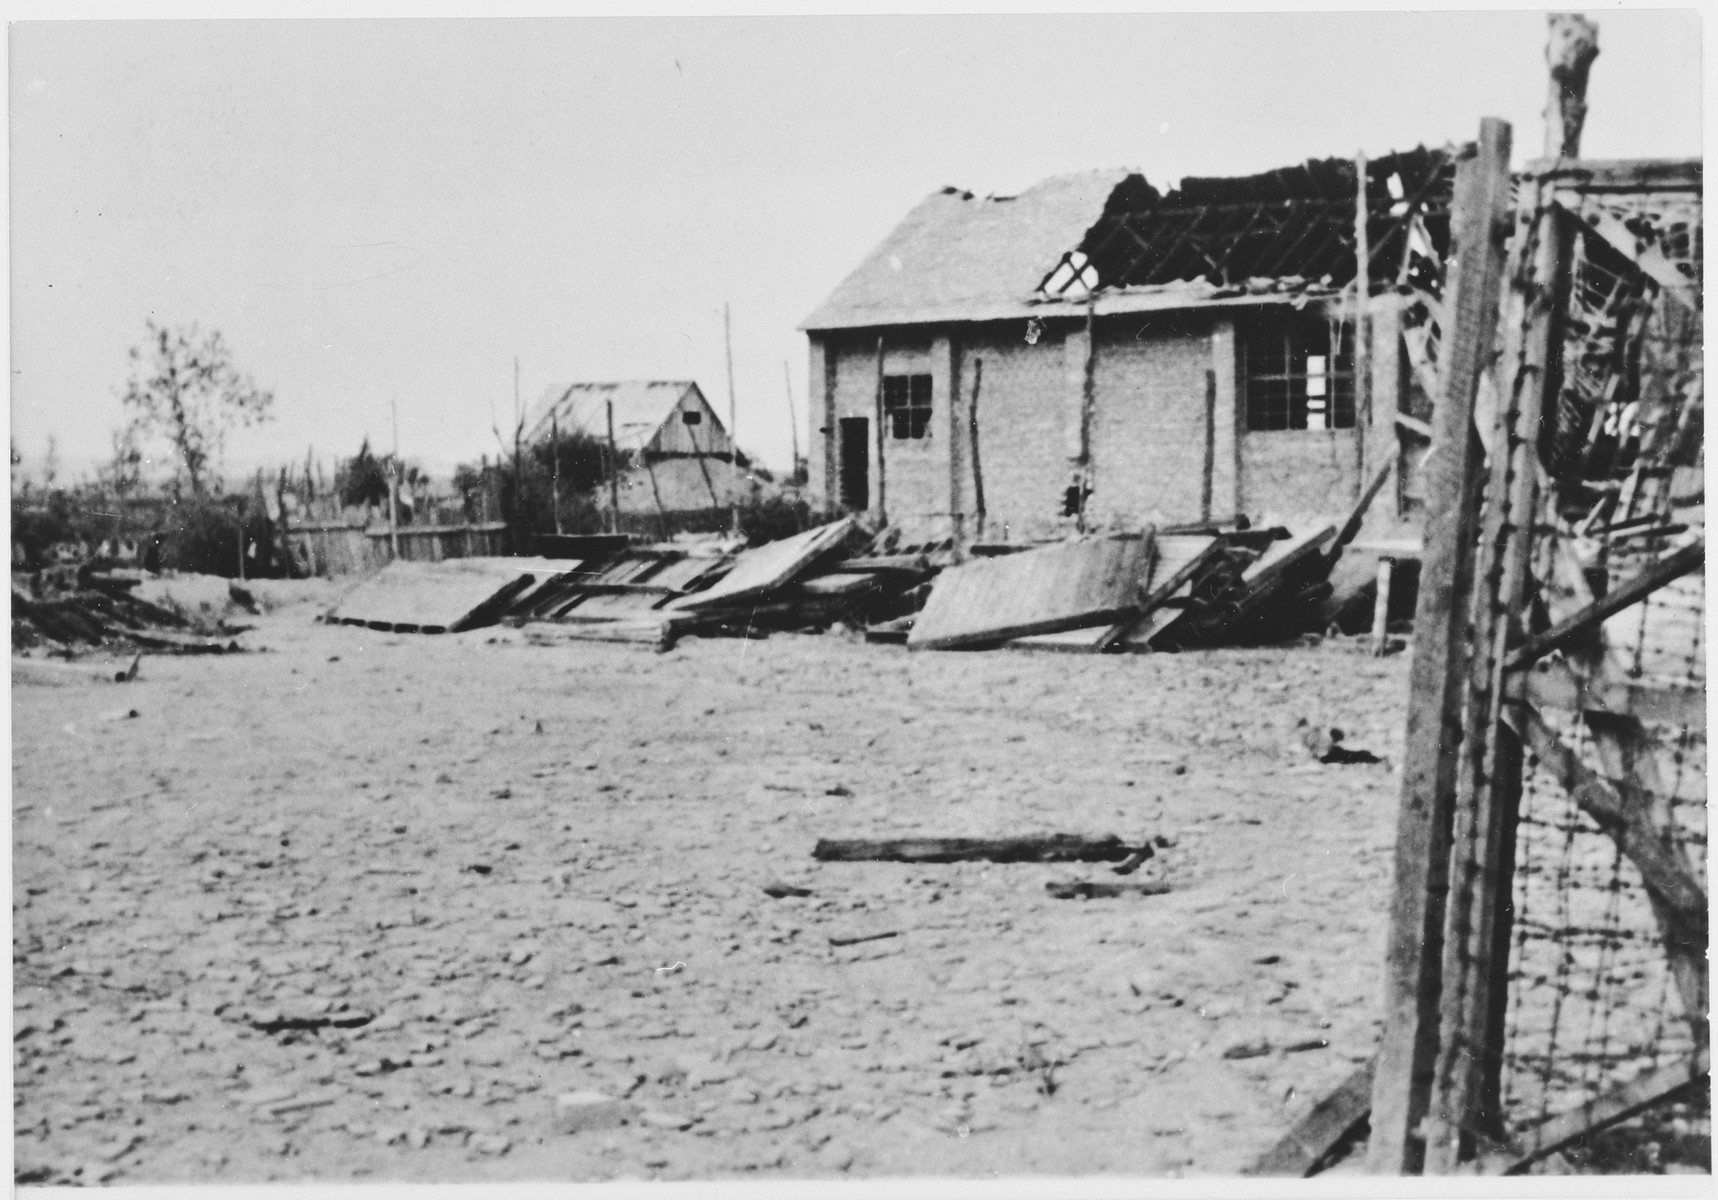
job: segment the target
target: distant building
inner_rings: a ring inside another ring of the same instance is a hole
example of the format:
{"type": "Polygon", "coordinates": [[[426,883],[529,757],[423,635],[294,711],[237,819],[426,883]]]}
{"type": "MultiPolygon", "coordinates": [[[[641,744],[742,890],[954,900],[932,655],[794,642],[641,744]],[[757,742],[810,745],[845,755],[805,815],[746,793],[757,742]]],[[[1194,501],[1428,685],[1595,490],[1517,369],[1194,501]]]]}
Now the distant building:
{"type": "Polygon", "coordinates": [[[1342,513],[1386,461],[1401,467],[1368,516],[1369,536],[1416,536],[1419,461],[1429,412],[1425,287],[1447,249],[1453,158],[1446,152],[1421,149],[1374,160],[1366,172],[1371,388],[1356,388],[1354,346],[1357,179],[1354,161],[1328,160],[1234,179],[1188,179],[1165,195],[1135,172],[1103,171],[1048,179],[1016,197],[985,197],[947,188],[919,204],[801,326],[809,335],[812,406],[822,433],[811,446],[811,486],[827,506],[951,532],[973,519],[982,482],[988,539],[1054,536],[1068,530],[1250,518],[1328,517],[1342,513]]]}
{"type": "Polygon", "coordinates": [[[694,381],[628,381],[607,383],[552,383],[544,392],[527,421],[527,438],[534,443],[549,440],[556,424],[563,433],[578,430],[602,441],[608,438],[611,405],[615,444],[622,453],[648,459],[702,456],[734,462],[736,451],[725,427],[694,381]]]}

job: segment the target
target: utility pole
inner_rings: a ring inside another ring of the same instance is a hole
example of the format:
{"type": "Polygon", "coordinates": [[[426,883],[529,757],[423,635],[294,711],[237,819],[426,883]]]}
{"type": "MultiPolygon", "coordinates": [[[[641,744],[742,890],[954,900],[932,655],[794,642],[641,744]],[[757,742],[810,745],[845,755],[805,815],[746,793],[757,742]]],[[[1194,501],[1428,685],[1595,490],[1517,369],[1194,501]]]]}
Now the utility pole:
{"type": "Polygon", "coordinates": [[[797,434],[797,416],[793,396],[789,363],[784,359],[784,378],[788,405],[790,413],[790,430],[792,434],[793,457],[792,462],[792,478],[795,483],[799,483],[800,469],[800,446],[797,434]]]}
{"type": "Polygon", "coordinates": [[[551,409],[552,487],[552,504],[554,531],[558,535],[562,533],[559,509],[559,490],[560,474],[558,424],[558,414],[551,409]]]}
{"type": "MultiPolygon", "coordinates": [[[[1356,255],[1354,349],[1353,355],[1355,424],[1356,497],[1364,490],[1366,478],[1366,442],[1371,422],[1371,332],[1369,324],[1369,248],[1368,167],[1366,154],[1362,150],[1355,158],[1357,185],[1355,221],[1355,251],[1356,255]]],[[[1327,402],[1334,425],[1334,385],[1327,402]]],[[[1333,386],[1335,361],[1333,357],[1331,374],[1333,386]]]]}
{"type": "MultiPolygon", "coordinates": [[[[516,354],[515,358],[514,399],[514,499],[512,529],[509,530],[509,542],[513,541],[514,530],[521,524],[523,494],[522,487],[521,442],[523,421],[520,394],[520,360],[516,354]]],[[[513,552],[518,553],[518,547],[516,543],[512,546],[513,552]]]]}
{"type": "Polygon", "coordinates": [[[730,305],[724,302],[724,329],[729,407],[729,418],[728,436],[734,447],[737,464],[737,420],[732,355],[731,334],[730,305]]]}
{"type": "Polygon", "coordinates": [[[392,418],[393,442],[393,452],[389,475],[389,493],[390,549],[393,559],[399,559],[397,504],[397,498],[400,466],[397,409],[397,399],[391,397],[390,402],[392,418]]]}

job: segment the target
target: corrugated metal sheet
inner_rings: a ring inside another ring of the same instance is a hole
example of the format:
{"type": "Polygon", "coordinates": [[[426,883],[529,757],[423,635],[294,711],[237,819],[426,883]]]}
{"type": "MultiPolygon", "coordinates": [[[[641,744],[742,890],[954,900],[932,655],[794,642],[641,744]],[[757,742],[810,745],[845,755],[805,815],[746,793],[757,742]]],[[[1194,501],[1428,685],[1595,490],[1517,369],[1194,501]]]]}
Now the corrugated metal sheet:
{"type": "Polygon", "coordinates": [[[1114,623],[1141,603],[1140,586],[1149,568],[1153,542],[1149,535],[1120,535],[1079,539],[1016,554],[978,560],[942,571],[907,641],[910,648],[939,649],[1114,623]]]}

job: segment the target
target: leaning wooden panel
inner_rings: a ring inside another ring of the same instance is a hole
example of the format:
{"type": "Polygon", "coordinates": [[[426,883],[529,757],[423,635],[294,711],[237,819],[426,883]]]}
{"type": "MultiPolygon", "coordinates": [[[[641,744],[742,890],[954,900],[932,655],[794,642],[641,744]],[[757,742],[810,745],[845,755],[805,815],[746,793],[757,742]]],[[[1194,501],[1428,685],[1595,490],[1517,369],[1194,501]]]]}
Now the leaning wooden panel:
{"type": "Polygon", "coordinates": [[[501,610],[494,601],[514,599],[522,585],[557,572],[560,564],[538,559],[497,557],[449,559],[438,562],[394,561],[343,597],[330,615],[333,621],[387,628],[407,627],[422,631],[442,631],[467,627],[489,615],[499,618],[501,610]]]}
{"type": "Polygon", "coordinates": [[[852,518],[845,519],[740,553],[726,576],[709,589],[674,601],[669,607],[676,609],[698,609],[730,605],[762,595],[790,582],[820,557],[840,546],[852,532],[854,525],[852,518]]]}
{"type": "Polygon", "coordinates": [[[906,644],[913,649],[941,649],[1109,624],[1139,607],[1139,585],[1149,560],[1149,539],[1140,535],[1120,535],[1073,540],[1005,557],[978,559],[940,574],[906,644]]]}

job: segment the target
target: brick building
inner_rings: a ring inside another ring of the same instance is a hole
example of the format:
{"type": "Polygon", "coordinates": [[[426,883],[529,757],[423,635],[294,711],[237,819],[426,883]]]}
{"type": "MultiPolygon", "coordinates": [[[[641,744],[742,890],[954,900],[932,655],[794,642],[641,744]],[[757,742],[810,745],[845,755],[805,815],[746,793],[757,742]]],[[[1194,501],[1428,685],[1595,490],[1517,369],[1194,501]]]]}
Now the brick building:
{"type": "Polygon", "coordinates": [[[1435,300],[1423,291],[1447,245],[1452,158],[1423,148],[1367,165],[1369,389],[1355,375],[1357,165],[1331,159],[1238,179],[1188,179],[1166,195],[1132,172],[1104,171],[1048,179],[1016,197],[984,197],[946,188],[919,204],[807,320],[814,413],[822,417],[811,447],[811,482],[831,510],[863,511],[916,529],[972,534],[982,488],[985,540],[1033,539],[1084,529],[1248,519],[1290,520],[1340,514],[1387,460],[1401,467],[1368,518],[1369,537],[1417,536],[1415,465],[1425,449],[1427,321],[1435,300]]]}

